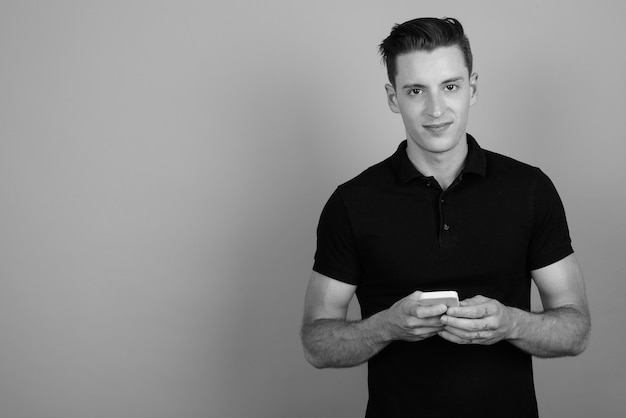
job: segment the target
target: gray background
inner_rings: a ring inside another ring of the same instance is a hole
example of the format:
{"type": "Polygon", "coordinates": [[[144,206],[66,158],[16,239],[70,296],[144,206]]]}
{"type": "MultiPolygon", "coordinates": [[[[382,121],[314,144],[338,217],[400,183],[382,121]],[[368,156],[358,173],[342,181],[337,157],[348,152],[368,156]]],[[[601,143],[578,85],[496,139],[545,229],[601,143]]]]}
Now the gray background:
{"type": "Polygon", "coordinates": [[[626,213],[623,166],[626,125],[624,94],[626,90],[623,11],[620,1],[597,0],[592,2],[342,1],[297,2],[288,0],[210,2],[200,1],[1,1],[0,12],[0,416],[12,418],[169,417],[347,417],[363,415],[366,398],[365,368],[321,372],[305,364],[298,335],[304,292],[312,264],[318,215],[334,187],[392,153],[404,136],[401,119],[388,110],[383,86],[387,79],[375,49],[393,25],[417,16],[454,16],[463,21],[472,43],[479,80],[479,101],[472,109],[469,129],[483,146],[542,167],[556,184],[565,203],[577,254],[586,276],[594,324],[590,349],[577,359],[535,360],[539,405],[544,417],[622,416],[626,409],[624,352],[626,213]]]}

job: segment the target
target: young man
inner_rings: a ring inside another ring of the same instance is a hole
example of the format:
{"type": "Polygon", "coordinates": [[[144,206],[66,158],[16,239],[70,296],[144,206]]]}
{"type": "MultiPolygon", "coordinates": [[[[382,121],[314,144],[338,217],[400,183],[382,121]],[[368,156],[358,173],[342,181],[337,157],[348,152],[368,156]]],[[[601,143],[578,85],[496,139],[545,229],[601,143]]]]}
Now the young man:
{"type": "Polygon", "coordinates": [[[458,20],[423,18],[397,25],[379,47],[388,70],[390,84],[385,85],[390,110],[401,115],[407,136],[394,155],[337,188],[327,203],[320,218],[315,263],[306,294],[302,339],[307,360],[316,367],[351,367],[368,361],[369,400],[366,417],[442,416],[537,417],[531,358],[577,355],[586,348],[590,324],[583,279],[573,252],[562,203],[550,180],[538,169],[481,148],[466,131],[470,106],[476,102],[478,74],[472,72],[472,57],[468,41],[458,20]],[[460,307],[422,306],[417,300],[423,291],[456,290],[461,300],[460,307]],[[531,277],[539,288],[544,311],[529,313],[531,277]],[[364,319],[357,321],[345,320],[349,302],[356,293],[364,319]]]}

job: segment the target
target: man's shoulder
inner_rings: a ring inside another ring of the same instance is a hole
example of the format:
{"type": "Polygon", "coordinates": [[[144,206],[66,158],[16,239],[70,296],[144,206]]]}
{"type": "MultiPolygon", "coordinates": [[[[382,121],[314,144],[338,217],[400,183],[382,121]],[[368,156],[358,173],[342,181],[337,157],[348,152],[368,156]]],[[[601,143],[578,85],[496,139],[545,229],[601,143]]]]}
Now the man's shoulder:
{"type": "Polygon", "coordinates": [[[382,161],[369,167],[351,179],[343,183],[338,186],[338,192],[344,195],[348,195],[361,194],[367,191],[378,190],[388,187],[396,182],[397,177],[394,170],[392,161],[394,156],[390,156],[382,161]]]}
{"type": "Polygon", "coordinates": [[[489,150],[483,150],[487,164],[487,176],[506,176],[518,179],[535,178],[539,176],[543,176],[541,169],[537,167],[508,156],[489,150]]]}

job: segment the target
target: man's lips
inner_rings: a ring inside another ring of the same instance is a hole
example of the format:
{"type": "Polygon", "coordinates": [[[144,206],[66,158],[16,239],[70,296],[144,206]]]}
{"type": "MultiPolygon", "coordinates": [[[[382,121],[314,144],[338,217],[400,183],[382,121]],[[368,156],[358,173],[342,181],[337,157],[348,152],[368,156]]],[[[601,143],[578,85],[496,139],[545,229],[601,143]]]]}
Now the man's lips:
{"type": "Polygon", "coordinates": [[[446,128],[452,124],[452,122],[443,122],[445,123],[430,124],[426,124],[422,126],[427,129],[432,129],[434,130],[446,128]]]}
{"type": "Polygon", "coordinates": [[[447,131],[448,127],[452,125],[452,122],[446,122],[442,123],[430,124],[423,125],[424,129],[425,129],[433,134],[438,135],[442,134],[447,131]]]}

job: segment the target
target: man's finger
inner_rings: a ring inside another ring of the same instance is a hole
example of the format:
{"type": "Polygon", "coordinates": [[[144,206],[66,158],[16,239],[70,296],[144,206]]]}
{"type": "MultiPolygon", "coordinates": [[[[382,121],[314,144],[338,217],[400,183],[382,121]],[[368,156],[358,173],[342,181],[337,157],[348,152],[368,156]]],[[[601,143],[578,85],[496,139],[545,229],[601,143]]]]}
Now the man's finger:
{"type": "Polygon", "coordinates": [[[478,295],[474,296],[474,297],[463,300],[460,301],[460,306],[465,307],[465,306],[469,306],[481,304],[488,302],[491,299],[484,297],[486,296],[478,295]]]}
{"type": "Polygon", "coordinates": [[[484,304],[468,306],[452,307],[447,310],[447,315],[454,317],[461,318],[477,319],[486,317],[495,314],[497,309],[495,305],[491,303],[486,303],[484,304]]]}
{"type": "Polygon", "coordinates": [[[446,312],[448,308],[446,305],[440,304],[441,305],[425,306],[417,305],[414,315],[419,318],[428,318],[438,316],[440,316],[446,312]]]}
{"type": "Polygon", "coordinates": [[[471,332],[488,331],[494,329],[493,324],[487,319],[476,320],[470,319],[452,317],[452,316],[445,315],[440,318],[441,323],[449,327],[461,330],[465,332],[471,332]]]}

